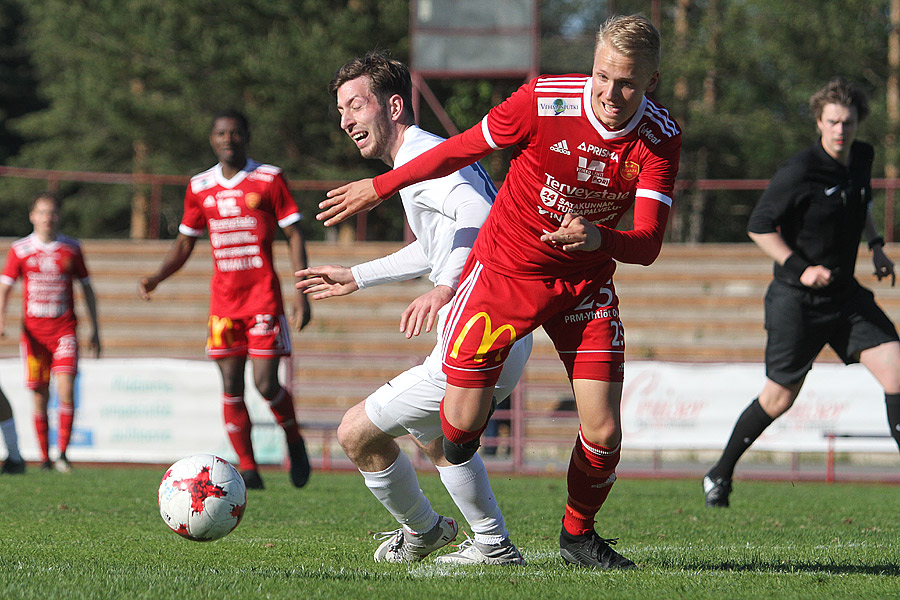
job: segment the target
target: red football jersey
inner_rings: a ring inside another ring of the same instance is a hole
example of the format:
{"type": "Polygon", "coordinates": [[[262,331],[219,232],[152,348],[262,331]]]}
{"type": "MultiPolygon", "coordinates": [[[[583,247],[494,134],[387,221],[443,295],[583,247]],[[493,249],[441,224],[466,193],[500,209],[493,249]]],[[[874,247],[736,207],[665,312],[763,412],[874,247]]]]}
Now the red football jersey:
{"type": "Polygon", "coordinates": [[[259,314],[283,314],[283,308],[280,281],[274,269],[272,249],[276,225],[283,228],[300,220],[301,216],[280,168],[250,160],[242,171],[229,180],[224,178],[220,164],[193,177],[186,191],[183,216],[179,231],[187,236],[198,237],[208,228],[214,266],[210,287],[210,313],[218,316],[249,317],[259,314]]]}
{"type": "Polygon", "coordinates": [[[580,273],[593,277],[612,273],[612,260],[648,264],[658,255],[671,203],[680,154],[681,130],[665,109],[646,97],[634,116],[620,131],[610,131],[596,118],[591,107],[592,78],[581,75],[542,76],[526,84],[485,116],[481,123],[404,166],[376,177],[375,188],[383,198],[427,172],[434,176],[503,147],[516,146],[510,168],[488,218],[475,243],[474,256],[492,269],[525,277],[560,277],[580,273]],[[567,252],[540,240],[540,235],[557,230],[565,212],[583,216],[600,227],[603,240],[597,252],[567,252]],[[634,230],[616,232],[615,228],[631,205],[635,205],[634,230]]]}
{"type": "Polygon", "coordinates": [[[62,335],[74,331],[76,321],[73,294],[73,279],[83,280],[89,277],[81,250],[80,243],[74,239],[60,234],[54,242],[44,243],[32,234],[14,242],[9,250],[5,267],[0,279],[4,283],[11,286],[20,276],[23,281],[23,327],[38,336],[62,335]]]}

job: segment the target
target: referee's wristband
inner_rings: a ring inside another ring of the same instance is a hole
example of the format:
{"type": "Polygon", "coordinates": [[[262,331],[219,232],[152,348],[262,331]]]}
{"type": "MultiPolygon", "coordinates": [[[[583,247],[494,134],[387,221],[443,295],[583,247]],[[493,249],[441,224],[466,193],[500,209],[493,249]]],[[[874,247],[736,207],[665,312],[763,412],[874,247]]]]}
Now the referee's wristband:
{"type": "Polygon", "coordinates": [[[808,267],[813,265],[797,253],[793,253],[784,261],[783,267],[793,274],[799,279],[808,267]]]}
{"type": "Polygon", "coordinates": [[[883,247],[885,245],[885,241],[883,237],[879,236],[874,238],[868,242],[868,247],[870,251],[874,250],[874,247],[877,246],[883,247]]]}

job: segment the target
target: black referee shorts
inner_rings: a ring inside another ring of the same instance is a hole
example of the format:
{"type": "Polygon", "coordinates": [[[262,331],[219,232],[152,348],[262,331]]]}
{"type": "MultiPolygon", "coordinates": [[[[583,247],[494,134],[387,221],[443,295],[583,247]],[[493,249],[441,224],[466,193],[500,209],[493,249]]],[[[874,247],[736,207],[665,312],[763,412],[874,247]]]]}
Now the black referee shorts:
{"type": "Polygon", "coordinates": [[[765,325],[768,335],[765,357],[767,377],[777,383],[786,386],[802,381],[825,344],[829,344],[845,364],[858,363],[861,351],[898,339],[898,335],[893,323],[875,301],[874,294],[854,281],[851,288],[834,295],[824,295],[793,287],[775,280],[770,285],[765,297],[765,325]]]}

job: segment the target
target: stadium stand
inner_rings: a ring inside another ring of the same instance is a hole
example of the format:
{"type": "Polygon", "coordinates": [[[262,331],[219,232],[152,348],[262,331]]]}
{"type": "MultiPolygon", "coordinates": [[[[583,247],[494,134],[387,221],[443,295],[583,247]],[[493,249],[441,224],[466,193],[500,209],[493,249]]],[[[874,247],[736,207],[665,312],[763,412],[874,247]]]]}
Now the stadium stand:
{"type": "MultiPolygon", "coordinates": [[[[771,276],[771,263],[752,243],[724,245],[666,245],[653,266],[620,265],[614,277],[623,310],[628,359],[691,362],[762,362],[765,341],[762,298],[771,276]]],[[[408,341],[399,331],[399,316],[410,300],[430,288],[430,283],[424,279],[377,287],[345,297],[313,302],[313,321],[303,333],[294,335],[293,387],[298,410],[310,427],[328,434],[328,423],[336,423],[344,411],[396,374],[421,360],[431,349],[435,339],[429,334],[408,341]]],[[[201,240],[187,264],[156,291],[152,302],[141,301],[136,290],[139,277],[153,272],[169,248],[169,241],[89,240],[83,246],[98,301],[105,357],[161,357],[203,360],[211,257],[207,243],[201,240]]],[[[528,414],[542,413],[547,417],[527,420],[524,433],[530,443],[571,438],[570,425],[557,407],[572,394],[548,337],[539,331],[520,391],[528,414]]],[[[400,244],[379,242],[344,244],[313,242],[308,245],[310,264],[354,264],[392,252],[400,244]]],[[[876,291],[876,298],[896,321],[900,315],[900,289],[873,282],[868,251],[861,245],[857,276],[876,291]]],[[[5,338],[0,339],[0,357],[17,356],[21,285],[15,286],[5,338]]],[[[275,249],[285,295],[293,293],[292,279],[287,277],[287,249],[282,241],[275,249]]],[[[76,303],[82,325],[81,338],[87,335],[85,308],[76,285],[76,303]]],[[[820,360],[835,361],[836,357],[827,348],[820,360]]],[[[12,239],[0,239],[0,247],[8,248],[12,239]]],[[[896,248],[888,250],[888,256],[897,256],[896,248]]]]}

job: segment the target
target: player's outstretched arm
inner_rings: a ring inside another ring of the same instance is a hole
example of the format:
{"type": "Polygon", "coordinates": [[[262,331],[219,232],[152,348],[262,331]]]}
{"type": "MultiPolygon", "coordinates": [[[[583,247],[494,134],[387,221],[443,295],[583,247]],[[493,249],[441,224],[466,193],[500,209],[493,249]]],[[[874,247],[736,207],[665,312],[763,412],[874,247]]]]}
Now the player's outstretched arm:
{"type": "MultiPolygon", "coordinates": [[[[294,223],[282,228],[288,242],[290,260],[294,271],[296,272],[306,268],[308,264],[305,240],[298,223],[294,223]]],[[[291,305],[292,309],[290,317],[290,322],[294,331],[300,332],[308,325],[311,319],[311,309],[308,298],[298,290],[293,296],[291,305]]]]}
{"type": "Polygon", "coordinates": [[[164,280],[179,270],[185,263],[190,256],[194,248],[197,238],[179,233],[158,270],[155,274],[141,279],[139,283],[139,295],[145,300],[150,300],[150,293],[164,280]]]}
{"type": "Polygon", "coordinates": [[[873,264],[875,269],[874,273],[879,281],[886,277],[890,276],[891,280],[891,286],[894,287],[896,282],[896,275],[893,261],[887,257],[883,250],[883,246],[876,246],[872,247],[873,257],[873,264]]]}
{"type": "Polygon", "coordinates": [[[420,334],[423,328],[426,332],[430,332],[437,319],[440,308],[451,301],[455,294],[455,289],[445,285],[437,285],[433,289],[417,298],[405,309],[401,316],[400,331],[406,334],[407,339],[420,334]]]}
{"type": "Polygon", "coordinates": [[[375,189],[371,179],[362,179],[328,191],[326,200],[319,203],[319,207],[323,211],[316,215],[316,220],[323,221],[325,226],[332,226],[342,222],[351,216],[360,212],[370,210],[382,202],[375,189]]]}
{"type": "Polygon", "coordinates": [[[5,283],[0,283],[0,337],[5,337],[5,324],[7,312],[8,302],[12,288],[12,286],[5,283]]]}
{"type": "Polygon", "coordinates": [[[347,295],[360,289],[349,267],[337,265],[325,265],[317,267],[308,268],[297,271],[294,275],[300,280],[294,285],[297,289],[317,300],[337,296],[347,295]]]}
{"type": "Polygon", "coordinates": [[[99,358],[101,354],[101,344],[99,330],[99,324],[96,297],[93,288],[89,282],[82,280],[82,287],[92,327],[91,341],[90,346],[95,358],[99,358]]]}

